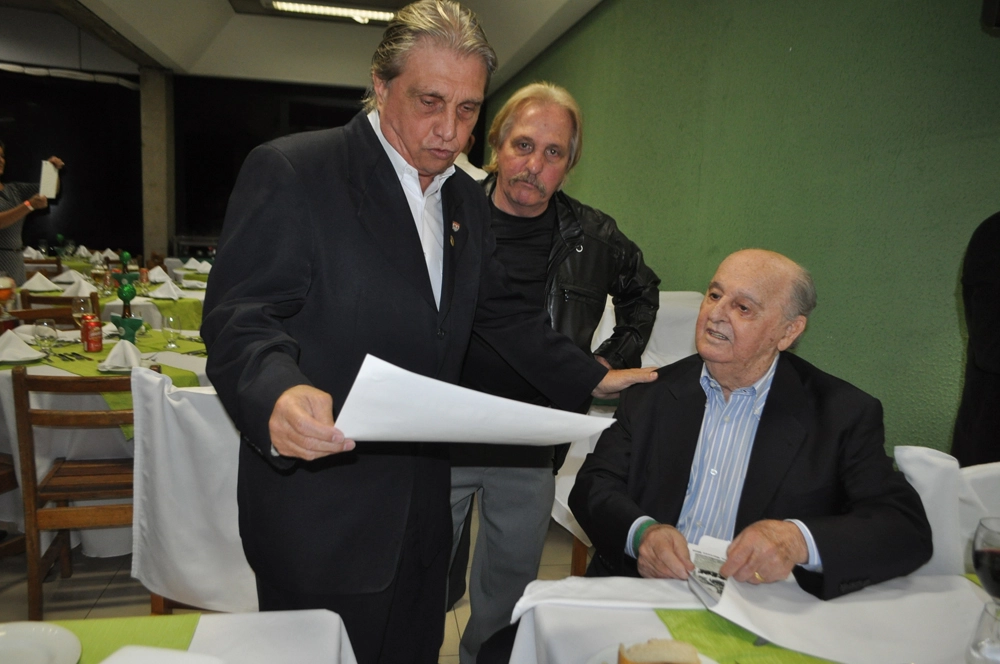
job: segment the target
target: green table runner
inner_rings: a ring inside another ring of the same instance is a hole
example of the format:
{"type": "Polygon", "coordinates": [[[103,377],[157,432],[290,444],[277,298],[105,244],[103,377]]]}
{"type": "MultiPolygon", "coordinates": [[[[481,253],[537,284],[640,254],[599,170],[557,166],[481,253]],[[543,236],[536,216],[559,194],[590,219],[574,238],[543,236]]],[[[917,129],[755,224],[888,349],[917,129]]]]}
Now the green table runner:
{"type": "Polygon", "coordinates": [[[707,610],[656,610],[657,615],[669,630],[674,639],[691,643],[698,651],[722,664],[816,664],[830,662],[771,644],[759,646],[754,645],[755,635],[732,622],[707,610]]]}
{"type": "Polygon", "coordinates": [[[210,274],[200,273],[196,271],[183,268],[176,268],[174,271],[180,281],[186,279],[196,281],[207,282],[210,274]]]}
{"type": "MultiPolygon", "coordinates": [[[[160,312],[163,317],[174,316],[180,319],[181,328],[187,330],[197,330],[201,328],[203,305],[202,301],[194,298],[182,298],[176,300],[148,298],[160,312]]],[[[102,311],[108,303],[120,301],[116,294],[101,299],[102,311]]]]}
{"type": "Polygon", "coordinates": [[[98,664],[122,647],[128,645],[138,645],[187,651],[201,615],[197,613],[177,615],[75,620],[50,621],[73,632],[81,640],[82,654],[78,664],[98,664]]]}

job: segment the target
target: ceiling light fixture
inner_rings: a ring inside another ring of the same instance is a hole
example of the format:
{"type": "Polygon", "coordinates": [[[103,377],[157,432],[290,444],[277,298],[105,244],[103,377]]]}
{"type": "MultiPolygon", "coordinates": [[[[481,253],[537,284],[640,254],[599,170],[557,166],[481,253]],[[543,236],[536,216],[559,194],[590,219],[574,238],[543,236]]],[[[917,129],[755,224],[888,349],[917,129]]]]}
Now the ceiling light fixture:
{"type": "Polygon", "coordinates": [[[367,24],[371,21],[389,23],[395,16],[394,12],[370,10],[317,4],[293,2],[286,2],[276,0],[270,3],[272,8],[279,11],[308,14],[352,19],[361,24],[367,24]]]}

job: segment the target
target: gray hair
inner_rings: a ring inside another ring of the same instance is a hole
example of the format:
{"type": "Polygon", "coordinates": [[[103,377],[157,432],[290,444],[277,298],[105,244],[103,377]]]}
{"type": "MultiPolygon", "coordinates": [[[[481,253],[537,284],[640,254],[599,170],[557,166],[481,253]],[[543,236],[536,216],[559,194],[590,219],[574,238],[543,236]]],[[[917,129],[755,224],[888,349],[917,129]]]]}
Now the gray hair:
{"type": "Polygon", "coordinates": [[[486,90],[497,65],[497,56],[489,43],[476,15],[472,12],[453,0],[420,0],[404,7],[398,12],[386,28],[381,41],[372,58],[371,74],[372,82],[366,91],[363,101],[365,111],[370,112],[376,108],[374,85],[375,77],[387,83],[399,75],[411,50],[424,39],[428,39],[436,45],[450,49],[461,56],[477,56],[482,59],[486,72],[486,90]]]}
{"type": "Polygon", "coordinates": [[[808,317],[817,305],[817,295],[815,285],[811,275],[808,270],[796,264],[797,273],[792,282],[788,301],[785,311],[786,318],[792,320],[799,316],[808,317]]]}
{"type": "Polygon", "coordinates": [[[508,137],[521,111],[532,104],[540,105],[553,104],[566,110],[570,117],[573,125],[570,141],[567,174],[578,162],[582,153],[583,130],[582,125],[582,113],[576,101],[565,88],[548,82],[535,82],[520,89],[511,96],[494,118],[487,139],[492,151],[490,163],[483,168],[489,172],[496,172],[498,165],[498,154],[502,145],[508,137]]]}

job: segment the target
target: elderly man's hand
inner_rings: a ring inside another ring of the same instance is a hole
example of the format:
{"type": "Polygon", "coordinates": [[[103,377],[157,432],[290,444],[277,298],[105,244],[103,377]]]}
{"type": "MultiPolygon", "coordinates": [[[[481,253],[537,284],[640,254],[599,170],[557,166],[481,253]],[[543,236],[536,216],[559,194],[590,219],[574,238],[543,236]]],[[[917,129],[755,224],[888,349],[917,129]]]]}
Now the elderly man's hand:
{"type": "Polygon", "coordinates": [[[639,548],[637,562],[640,575],[646,578],[665,578],[686,579],[689,572],[693,570],[694,566],[690,559],[687,542],[682,534],[672,526],[664,524],[657,524],[649,527],[643,534],[639,548]]]}
{"type": "Polygon", "coordinates": [[[655,368],[640,368],[636,369],[610,370],[604,378],[592,392],[592,396],[596,398],[607,399],[617,398],[622,390],[636,383],[647,383],[655,381],[658,376],[655,368]]]}
{"type": "Polygon", "coordinates": [[[763,520],[752,524],[742,531],[731,543],[727,552],[727,561],[719,571],[722,576],[743,582],[758,583],[768,583],[785,579],[796,564],[808,563],[808,548],[802,533],[796,525],[790,522],[774,520],[763,520]]]}
{"type": "Polygon", "coordinates": [[[309,385],[298,385],[287,390],[278,398],[269,421],[269,428],[272,445],[280,455],[310,460],[355,449],[355,441],[345,438],[344,434],[334,426],[332,396],[309,385]]]}

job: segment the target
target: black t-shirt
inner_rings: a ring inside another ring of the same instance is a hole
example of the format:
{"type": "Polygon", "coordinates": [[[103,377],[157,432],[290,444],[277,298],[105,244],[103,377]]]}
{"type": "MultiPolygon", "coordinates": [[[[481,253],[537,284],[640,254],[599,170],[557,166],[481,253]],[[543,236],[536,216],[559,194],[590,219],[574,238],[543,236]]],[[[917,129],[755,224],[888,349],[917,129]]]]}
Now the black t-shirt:
{"type": "MultiPolygon", "coordinates": [[[[536,217],[517,217],[506,213],[495,206],[491,197],[490,204],[493,230],[497,241],[496,257],[506,268],[514,290],[525,296],[529,303],[541,309],[545,307],[545,291],[549,259],[554,235],[557,229],[557,216],[555,206],[552,201],[544,213],[536,217]]],[[[472,334],[462,378],[464,386],[504,397],[532,403],[548,405],[548,400],[525,380],[479,336],[472,334]]]]}

